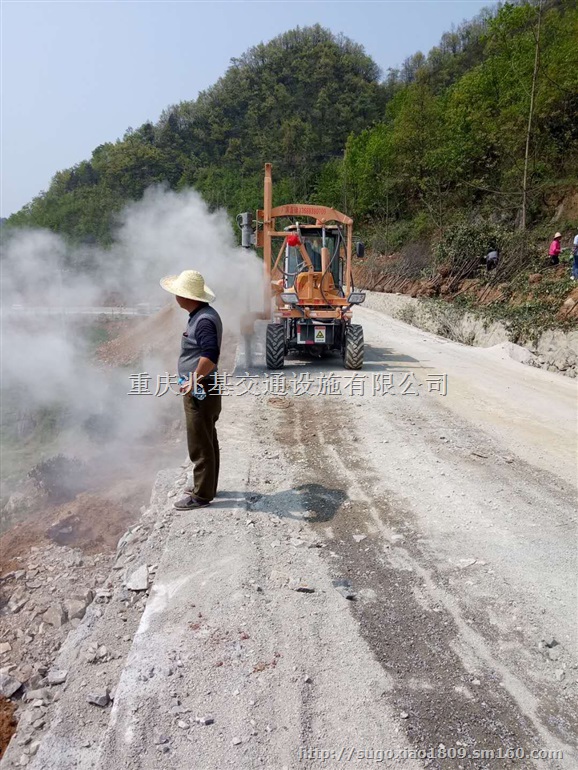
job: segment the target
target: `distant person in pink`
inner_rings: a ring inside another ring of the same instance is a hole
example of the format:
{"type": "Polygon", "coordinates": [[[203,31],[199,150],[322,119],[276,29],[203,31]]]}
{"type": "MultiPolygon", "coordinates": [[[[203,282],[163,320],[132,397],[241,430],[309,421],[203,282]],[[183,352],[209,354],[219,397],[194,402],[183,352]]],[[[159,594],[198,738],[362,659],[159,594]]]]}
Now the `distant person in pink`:
{"type": "Polygon", "coordinates": [[[549,249],[550,265],[559,265],[559,256],[561,251],[561,247],[560,240],[562,236],[560,232],[557,232],[554,237],[554,239],[550,245],[549,249]]]}

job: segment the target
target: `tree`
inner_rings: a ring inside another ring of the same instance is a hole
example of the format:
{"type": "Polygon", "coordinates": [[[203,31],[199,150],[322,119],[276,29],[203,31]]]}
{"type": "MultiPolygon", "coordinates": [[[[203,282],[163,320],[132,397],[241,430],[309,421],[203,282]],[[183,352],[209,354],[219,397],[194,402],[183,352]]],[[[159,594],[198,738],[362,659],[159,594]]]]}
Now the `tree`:
{"type": "Polygon", "coordinates": [[[534,115],[534,108],[539,68],[540,44],[540,38],[542,15],[543,0],[539,0],[534,63],[530,96],[530,102],[528,116],[528,122],[526,134],[526,142],[524,160],[524,165],[522,189],[522,205],[521,212],[520,229],[524,230],[526,225],[528,187],[528,173],[530,153],[530,146],[532,134],[532,123],[534,115]]]}

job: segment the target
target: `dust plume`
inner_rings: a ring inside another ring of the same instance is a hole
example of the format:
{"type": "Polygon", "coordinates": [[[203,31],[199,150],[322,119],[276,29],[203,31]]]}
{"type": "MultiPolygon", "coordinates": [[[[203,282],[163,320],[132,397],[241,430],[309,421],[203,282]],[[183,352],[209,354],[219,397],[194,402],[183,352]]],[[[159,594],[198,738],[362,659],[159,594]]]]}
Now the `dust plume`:
{"type": "Polygon", "coordinates": [[[231,223],[224,211],[211,212],[196,191],[173,192],[161,187],[150,188],[139,202],[130,203],[119,215],[112,245],[107,249],[90,245],[72,247],[62,237],[45,230],[4,231],[0,253],[2,277],[2,445],[4,501],[15,480],[30,469],[31,463],[63,452],[96,466],[95,457],[119,470],[135,462],[141,445],[153,446],[181,414],[180,398],[169,393],[160,398],[149,395],[129,395],[131,373],[148,372],[153,393],[158,376],[175,372],[181,334],[188,317],[159,285],[160,277],[187,269],[198,269],[217,296],[215,306],[223,318],[225,336],[237,334],[242,314],[259,307],[262,283],[261,263],[253,254],[236,245],[231,223]],[[97,348],[120,326],[132,329],[136,346],[149,352],[130,366],[105,366],[99,359],[97,348]],[[103,314],[101,309],[110,305],[143,308],[171,307],[160,313],[158,330],[155,317],[119,320],[103,314]]]}

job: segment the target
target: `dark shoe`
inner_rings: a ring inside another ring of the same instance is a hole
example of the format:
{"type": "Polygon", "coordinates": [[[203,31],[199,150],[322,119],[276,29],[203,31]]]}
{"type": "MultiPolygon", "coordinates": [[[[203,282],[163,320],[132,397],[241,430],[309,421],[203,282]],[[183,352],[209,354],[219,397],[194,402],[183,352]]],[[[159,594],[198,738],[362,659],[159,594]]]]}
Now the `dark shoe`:
{"type": "Polygon", "coordinates": [[[206,501],[196,498],[189,494],[181,499],[174,503],[174,508],[178,510],[191,510],[199,508],[206,507],[210,505],[210,501],[206,501]]]}

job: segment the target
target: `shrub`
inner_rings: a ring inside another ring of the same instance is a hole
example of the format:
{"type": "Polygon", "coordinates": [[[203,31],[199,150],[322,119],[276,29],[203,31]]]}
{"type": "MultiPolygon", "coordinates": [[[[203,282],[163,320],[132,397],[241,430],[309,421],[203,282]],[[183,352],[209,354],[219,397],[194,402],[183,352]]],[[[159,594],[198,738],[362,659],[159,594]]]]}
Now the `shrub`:
{"type": "Polygon", "coordinates": [[[28,473],[38,487],[47,494],[49,502],[57,504],[66,502],[72,499],[86,488],[87,466],[77,458],[71,458],[60,454],[41,461],[28,473]]]}
{"type": "Polygon", "coordinates": [[[537,269],[540,265],[541,251],[533,237],[526,232],[508,229],[502,225],[486,221],[476,222],[463,222],[448,228],[434,250],[435,267],[449,266],[451,274],[464,277],[474,272],[483,262],[483,258],[492,247],[496,247],[500,252],[500,262],[497,270],[487,275],[489,280],[507,281],[522,269],[537,269]]]}

